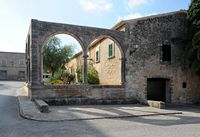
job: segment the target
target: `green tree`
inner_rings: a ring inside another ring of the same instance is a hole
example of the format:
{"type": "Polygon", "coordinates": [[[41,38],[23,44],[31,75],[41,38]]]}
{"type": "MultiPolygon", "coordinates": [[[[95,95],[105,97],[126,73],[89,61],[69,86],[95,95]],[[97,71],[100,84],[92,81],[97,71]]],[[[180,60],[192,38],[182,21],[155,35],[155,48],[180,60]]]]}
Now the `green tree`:
{"type": "Polygon", "coordinates": [[[189,62],[189,64],[191,68],[193,73],[199,75],[200,75],[200,1],[198,0],[191,0],[191,3],[188,10],[188,16],[187,16],[189,23],[190,27],[189,28],[189,37],[191,41],[191,42],[188,47],[187,52],[187,58],[189,62]]]}
{"type": "Polygon", "coordinates": [[[198,0],[191,0],[191,1],[188,11],[188,18],[193,27],[200,29],[200,1],[198,0]]]}
{"type": "Polygon", "coordinates": [[[58,37],[54,36],[53,36],[48,39],[48,41],[44,44],[43,49],[43,60],[44,70],[48,70],[52,73],[52,77],[54,77],[54,73],[60,68],[64,68],[65,63],[69,61],[70,57],[72,57],[73,53],[73,49],[71,46],[65,45],[63,47],[61,41],[58,37]]]}

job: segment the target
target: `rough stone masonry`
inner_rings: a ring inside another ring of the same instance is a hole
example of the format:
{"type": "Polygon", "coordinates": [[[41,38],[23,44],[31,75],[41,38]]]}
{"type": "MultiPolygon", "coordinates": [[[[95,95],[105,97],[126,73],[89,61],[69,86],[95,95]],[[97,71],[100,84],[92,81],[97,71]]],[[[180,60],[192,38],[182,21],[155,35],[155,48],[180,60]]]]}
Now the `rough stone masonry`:
{"type": "Polygon", "coordinates": [[[125,32],[114,30],[64,24],[39,21],[40,20],[32,20],[29,30],[26,43],[27,75],[27,83],[29,91],[29,95],[31,99],[59,100],[59,99],[70,100],[76,104],[77,100],[81,100],[81,104],[88,104],[96,102],[105,103],[131,103],[138,102],[146,104],[149,99],[155,99],[159,100],[161,95],[165,103],[180,104],[189,104],[200,103],[200,78],[192,74],[186,63],[184,55],[185,49],[188,42],[187,35],[188,29],[186,17],[186,13],[179,11],[170,13],[157,15],[125,21],[125,32]],[[83,85],[47,86],[42,83],[42,45],[49,36],[62,33],[71,35],[79,42],[82,47],[83,53],[83,59],[84,63],[83,68],[83,85]],[[86,74],[87,70],[87,50],[92,41],[99,36],[104,36],[111,37],[119,43],[119,47],[122,54],[122,85],[116,86],[96,85],[87,85],[87,78],[86,74]],[[153,89],[164,88],[164,93],[155,93],[153,89]]]}

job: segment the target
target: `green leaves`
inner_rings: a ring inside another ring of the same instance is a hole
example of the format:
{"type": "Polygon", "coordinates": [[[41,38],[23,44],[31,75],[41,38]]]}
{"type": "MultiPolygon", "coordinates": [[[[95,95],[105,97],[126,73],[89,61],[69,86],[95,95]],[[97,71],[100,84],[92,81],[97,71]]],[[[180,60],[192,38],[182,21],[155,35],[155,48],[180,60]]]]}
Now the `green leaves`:
{"type": "Polygon", "coordinates": [[[192,39],[192,46],[196,47],[197,46],[200,44],[200,31],[199,31],[196,33],[195,34],[192,39]]]}
{"type": "MultiPolygon", "coordinates": [[[[99,80],[98,72],[91,63],[88,63],[88,64],[87,79],[89,84],[99,84],[100,81],[99,80]]],[[[78,81],[81,82],[82,82],[82,78],[83,80],[82,75],[82,67],[78,68],[77,68],[76,72],[78,76],[78,81]]]]}
{"type": "Polygon", "coordinates": [[[62,68],[67,61],[69,61],[69,58],[72,57],[73,53],[73,49],[72,47],[67,45],[63,46],[61,46],[61,41],[58,37],[54,36],[52,37],[50,37],[48,41],[45,44],[43,48],[43,63],[45,71],[49,70],[52,74],[53,78],[54,77],[54,73],[60,68],[62,68]]]}
{"type": "Polygon", "coordinates": [[[191,43],[189,46],[188,44],[186,56],[189,62],[190,68],[191,66],[192,73],[200,76],[200,1],[198,0],[192,0],[188,10],[188,13],[187,18],[189,22],[190,26],[190,30],[192,38],[191,39],[191,43]]]}
{"type": "Polygon", "coordinates": [[[198,0],[192,0],[190,6],[189,7],[188,14],[188,18],[189,20],[195,28],[198,27],[196,28],[200,28],[200,1],[198,0]]]}
{"type": "Polygon", "coordinates": [[[91,65],[88,65],[88,69],[87,73],[88,83],[91,84],[99,84],[99,78],[97,70],[91,65]]]}
{"type": "Polygon", "coordinates": [[[194,60],[194,62],[193,62],[191,67],[192,71],[193,74],[200,75],[200,60],[194,60]]]}

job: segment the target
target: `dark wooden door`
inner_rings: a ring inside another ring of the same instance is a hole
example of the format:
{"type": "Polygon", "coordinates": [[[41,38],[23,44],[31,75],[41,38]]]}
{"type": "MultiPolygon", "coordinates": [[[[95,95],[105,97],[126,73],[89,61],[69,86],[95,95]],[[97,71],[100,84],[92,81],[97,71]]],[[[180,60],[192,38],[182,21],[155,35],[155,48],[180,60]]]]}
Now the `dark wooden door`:
{"type": "Polygon", "coordinates": [[[147,100],[163,101],[164,103],[166,100],[166,79],[158,78],[149,78],[151,79],[147,79],[147,100]]]}
{"type": "Polygon", "coordinates": [[[1,70],[0,73],[0,80],[7,80],[7,71],[3,70],[1,70]]]}

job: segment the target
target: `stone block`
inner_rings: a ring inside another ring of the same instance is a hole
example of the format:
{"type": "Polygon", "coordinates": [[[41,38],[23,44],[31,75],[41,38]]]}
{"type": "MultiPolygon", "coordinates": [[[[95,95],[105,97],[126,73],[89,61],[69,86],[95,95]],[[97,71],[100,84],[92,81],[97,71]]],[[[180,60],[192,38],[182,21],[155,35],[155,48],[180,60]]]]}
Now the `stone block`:
{"type": "Polygon", "coordinates": [[[40,112],[47,113],[49,112],[49,105],[42,100],[38,99],[36,99],[34,100],[36,105],[40,111],[40,112]]]}
{"type": "Polygon", "coordinates": [[[160,109],[164,109],[165,107],[165,102],[159,101],[148,100],[147,103],[150,107],[152,107],[160,109]]]}

